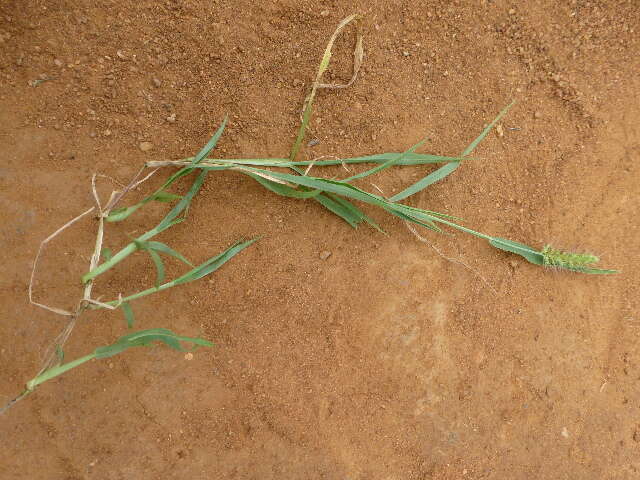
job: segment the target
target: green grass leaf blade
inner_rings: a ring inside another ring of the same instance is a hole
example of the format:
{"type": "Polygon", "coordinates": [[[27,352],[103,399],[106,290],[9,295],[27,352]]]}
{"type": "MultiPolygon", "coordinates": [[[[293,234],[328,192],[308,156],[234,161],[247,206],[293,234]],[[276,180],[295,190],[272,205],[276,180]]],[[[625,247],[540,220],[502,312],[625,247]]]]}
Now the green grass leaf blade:
{"type": "Polygon", "coordinates": [[[101,249],[101,256],[107,261],[109,261],[112,257],[112,252],[110,248],[105,247],[101,249]]]}
{"type": "Polygon", "coordinates": [[[47,369],[39,374],[38,376],[30,380],[26,385],[27,392],[31,392],[39,385],[62,374],[95,358],[95,354],[90,354],[69,362],[60,364],[47,369]]]}
{"type": "Polygon", "coordinates": [[[218,129],[207,143],[194,158],[191,165],[196,165],[202,161],[211,150],[215,147],[223,132],[226,126],[228,119],[226,115],[224,120],[218,129]]]}
{"type": "Polygon", "coordinates": [[[161,231],[168,227],[171,223],[191,202],[193,198],[199,191],[207,175],[207,171],[202,171],[195,180],[187,194],[180,200],[158,225],[156,228],[161,231]]]}
{"type": "Polygon", "coordinates": [[[438,212],[427,210],[422,209],[402,204],[395,204],[400,208],[407,212],[410,215],[416,215],[420,216],[422,215],[426,215],[425,219],[426,218],[430,220],[434,217],[453,220],[462,221],[461,218],[450,215],[445,214],[438,212]]]}
{"type": "MultiPolygon", "coordinates": [[[[395,202],[400,201],[419,192],[430,185],[443,179],[449,175],[458,168],[461,162],[455,162],[446,164],[404,190],[393,196],[388,200],[395,202]]],[[[496,117],[482,132],[463,152],[462,157],[469,155],[486,136],[502,117],[505,115],[515,102],[512,102],[499,113],[496,117]]]]}
{"type": "Polygon", "coordinates": [[[155,250],[151,249],[146,249],[152,259],[155,265],[157,271],[157,275],[155,285],[157,289],[163,282],[165,278],[165,270],[163,262],[159,254],[155,250]]]}
{"type": "Polygon", "coordinates": [[[496,248],[509,252],[517,254],[523,257],[531,263],[538,265],[543,265],[543,257],[542,253],[527,245],[521,243],[498,237],[492,237],[489,243],[496,248]]]}
{"type": "Polygon", "coordinates": [[[265,170],[254,169],[248,166],[246,170],[259,172],[283,180],[292,184],[301,185],[306,187],[349,197],[366,202],[373,203],[381,197],[368,193],[358,188],[346,183],[322,178],[290,174],[265,170]]]}
{"type": "Polygon", "coordinates": [[[406,213],[400,209],[388,208],[384,208],[387,212],[409,222],[419,225],[431,230],[441,233],[443,231],[438,227],[429,219],[419,219],[406,213]]]}
{"type": "Polygon", "coordinates": [[[303,113],[303,118],[299,129],[293,146],[290,153],[289,160],[293,162],[295,159],[298,153],[305,135],[305,132],[312,115],[314,95],[315,91],[310,95],[303,113]]]}
{"type": "Polygon", "coordinates": [[[167,329],[159,328],[154,329],[149,329],[136,332],[120,337],[116,342],[110,345],[96,348],[93,355],[97,359],[113,357],[129,348],[143,346],[148,346],[155,342],[159,341],[176,350],[181,351],[186,351],[179,342],[191,343],[195,348],[199,346],[206,346],[210,347],[214,344],[204,339],[176,335],[175,333],[167,329]]]}
{"type": "Polygon", "coordinates": [[[374,205],[384,208],[412,210],[411,216],[415,216],[419,214],[430,220],[434,220],[433,216],[443,216],[443,215],[402,205],[395,204],[382,197],[367,192],[345,182],[307,176],[300,176],[277,172],[255,169],[247,166],[247,170],[252,171],[265,172],[278,179],[294,184],[335,194],[334,200],[342,196],[374,205]]]}
{"type": "Polygon", "coordinates": [[[163,253],[171,256],[175,258],[192,267],[193,267],[193,264],[183,256],[183,255],[171,248],[167,245],[161,242],[154,241],[150,241],[146,243],[148,249],[163,253]]]}
{"type": "Polygon", "coordinates": [[[464,151],[461,155],[464,157],[471,154],[479,144],[488,134],[494,127],[510,109],[515,103],[513,100],[511,103],[501,110],[497,116],[494,119],[481,133],[464,151]]]}
{"type": "MultiPolygon", "coordinates": [[[[403,156],[393,163],[398,166],[409,166],[439,163],[459,162],[466,159],[462,157],[455,157],[409,152],[404,152],[403,156]]],[[[314,162],[314,166],[325,166],[347,164],[374,163],[384,163],[403,154],[403,152],[391,152],[387,153],[377,154],[367,156],[346,158],[341,160],[321,160],[314,162]]],[[[465,160],[471,160],[470,157],[465,160]]]]}
{"type": "Polygon", "coordinates": [[[404,190],[390,197],[389,200],[393,202],[397,202],[402,200],[419,192],[430,185],[444,178],[454,171],[458,167],[459,163],[448,163],[425,177],[404,190]]]}
{"type": "Polygon", "coordinates": [[[425,143],[427,139],[425,139],[419,142],[411,147],[407,150],[396,157],[391,158],[385,162],[371,169],[361,173],[352,176],[342,180],[342,181],[346,182],[350,182],[354,180],[364,178],[379,172],[388,168],[396,164],[401,160],[408,154],[414,153],[416,149],[417,149],[425,143]]]}
{"type": "Polygon", "coordinates": [[[27,389],[31,391],[36,388],[39,384],[56,377],[74,368],[95,358],[98,359],[108,358],[118,354],[132,347],[148,346],[155,342],[161,342],[174,349],[180,351],[186,350],[179,342],[189,343],[193,345],[192,350],[200,346],[206,346],[210,347],[214,344],[204,339],[182,336],[180,336],[167,329],[160,328],[144,330],[128,334],[121,337],[113,344],[96,348],[93,353],[64,364],[58,365],[46,370],[35,378],[27,383],[27,389]]]}
{"type": "Polygon", "coordinates": [[[221,125],[204,147],[200,151],[191,161],[189,167],[185,167],[170,176],[168,180],[155,192],[148,196],[138,203],[129,207],[120,208],[111,212],[105,219],[109,222],[114,222],[121,221],[127,218],[142,206],[152,200],[165,201],[169,201],[178,200],[179,196],[163,191],[177,180],[182,177],[187,175],[193,171],[193,167],[202,161],[211,151],[216,145],[224,130],[228,120],[226,115],[221,125]]]}
{"type": "Polygon", "coordinates": [[[245,242],[239,242],[233,245],[223,252],[200,265],[178,278],[168,283],[172,286],[194,281],[199,279],[215,271],[240,252],[258,240],[258,237],[245,242]]]}
{"type": "Polygon", "coordinates": [[[153,195],[153,200],[161,202],[171,202],[176,200],[180,200],[183,196],[164,191],[161,191],[153,195]]]}
{"type": "Polygon", "coordinates": [[[148,242],[139,238],[136,238],[132,240],[132,242],[137,250],[146,250],[147,248],[147,244],[148,242]]]}
{"type": "Polygon", "coordinates": [[[249,174],[249,176],[269,190],[279,195],[287,197],[302,199],[313,198],[322,192],[318,190],[311,190],[303,191],[297,190],[286,185],[271,181],[265,178],[255,174],[249,174]]]}
{"type": "MultiPolygon", "coordinates": [[[[193,168],[185,167],[176,172],[170,176],[160,188],[158,191],[162,191],[170,186],[176,181],[181,178],[190,174],[193,170],[193,168]]],[[[146,198],[150,200],[153,196],[153,194],[146,198]]]]}
{"type": "Polygon", "coordinates": [[[325,195],[333,200],[341,206],[360,222],[364,221],[380,232],[382,233],[386,233],[376,222],[365,214],[358,208],[353,204],[347,200],[335,194],[328,193],[325,195]]]}
{"type": "Polygon", "coordinates": [[[137,204],[128,207],[124,207],[116,209],[110,212],[108,216],[104,217],[107,222],[117,222],[125,220],[127,218],[147,202],[144,201],[137,204]]]}
{"type": "Polygon", "coordinates": [[[175,350],[183,352],[187,350],[180,344],[179,338],[177,336],[169,335],[156,335],[154,339],[155,341],[159,341],[163,343],[169,347],[175,350]]]}
{"type": "Polygon", "coordinates": [[[358,224],[362,221],[362,218],[353,214],[353,213],[337,202],[333,199],[326,195],[319,195],[313,198],[323,206],[330,211],[341,218],[354,228],[357,228],[358,224]]]}
{"type": "MultiPolygon", "coordinates": [[[[186,283],[199,279],[211,273],[219,268],[242,250],[260,238],[258,237],[246,242],[238,242],[225,251],[215,257],[211,258],[183,275],[159,286],[150,288],[127,296],[121,299],[104,302],[108,305],[116,306],[124,302],[128,302],[137,299],[186,283]]],[[[93,305],[92,309],[103,308],[98,305],[93,305]]]]}
{"type": "Polygon", "coordinates": [[[132,328],[134,324],[135,320],[134,312],[133,311],[129,303],[130,302],[123,302],[121,306],[122,309],[124,314],[127,325],[128,328],[132,328]]]}
{"type": "Polygon", "coordinates": [[[160,228],[156,227],[152,236],[154,236],[172,227],[185,221],[185,218],[177,218],[170,221],[172,222],[167,223],[160,228]]]}
{"type": "MultiPolygon", "coordinates": [[[[386,153],[340,159],[333,159],[310,161],[290,161],[287,159],[275,158],[261,159],[257,158],[247,159],[230,159],[208,158],[203,160],[198,164],[198,168],[224,169],[233,166],[283,167],[301,166],[304,167],[312,164],[319,167],[326,166],[336,166],[346,164],[359,164],[374,163],[381,164],[386,162],[401,155],[404,152],[388,152],[386,153]]],[[[473,160],[473,157],[456,157],[417,153],[408,153],[402,158],[398,160],[394,163],[399,166],[410,166],[439,163],[458,162],[465,160],[473,160]]],[[[191,162],[194,158],[192,157],[181,160],[184,162],[191,162]]]]}
{"type": "Polygon", "coordinates": [[[60,345],[56,345],[55,351],[58,359],[58,364],[61,364],[64,360],[65,355],[63,350],[61,346],[60,345]]]}

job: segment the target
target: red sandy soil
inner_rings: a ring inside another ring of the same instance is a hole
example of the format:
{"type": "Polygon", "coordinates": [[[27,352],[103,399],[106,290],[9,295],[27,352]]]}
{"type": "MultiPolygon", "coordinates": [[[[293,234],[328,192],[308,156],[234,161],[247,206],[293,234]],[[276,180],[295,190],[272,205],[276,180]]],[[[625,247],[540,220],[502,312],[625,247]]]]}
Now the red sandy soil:
{"type": "MultiPolygon", "coordinates": [[[[0,389],[3,401],[11,399],[38,370],[45,349],[65,324],[62,318],[27,303],[30,266],[41,240],[92,203],[89,186],[93,171],[127,182],[146,160],[193,156],[228,113],[231,119],[216,154],[229,157],[286,156],[298,124],[301,105],[329,37],[340,20],[355,11],[364,14],[365,62],[357,82],[349,89],[320,92],[310,135],[321,143],[302,152],[304,158],[331,155],[349,156],[403,150],[428,134],[427,152],[458,155],[512,98],[518,103],[468,162],[448,178],[410,199],[410,204],[456,215],[477,230],[538,246],[547,243],[601,254],[604,266],[622,269],[619,275],[604,277],[551,273],[463,234],[422,233],[431,244],[419,242],[398,219],[367,208],[389,235],[363,226],[356,231],[312,202],[280,198],[239,173],[212,173],[189,211],[189,220],[160,238],[195,261],[205,260],[241,237],[264,236],[208,279],[134,302],[139,328],[163,327],[216,341],[215,348],[198,350],[192,360],[164,348],[132,350],[112,359],[92,362],[43,385],[0,418],[0,478],[5,479],[631,479],[640,477],[639,157],[640,151],[640,4],[635,0],[583,1],[452,1],[282,2],[26,0],[0,3],[0,250],[4,259],[0,279],[0,389]],[[143,153],[138,145],[148,141],[154,148],[143,153]]],[[[79,280],[92,250],[95,222],[88,218],[56,239],[45,252],[35,292],[43,302],[70,309],[80,293],[79,280]]],[[[111,342],[126,331],[121,312],[100,311],[83,316],[65,348],[69,359],[111,342]]],[[[147,257],[139,253],[99,282],[95,290],[105,298],[153,284],[155,272],[147,257]]],[[[158,219],[165,207],[158,204],[107,231],[107,244],[115,249],[158,219]]],[[[394,168],[359,184],[365,189],[397,192],[433,167],[394,168]]],[[[354,35],[350,30],[337,42],[330,80],[348,79],[354,35]]],[[[345,175],[338,167],[314,173],[345,175]]]]}

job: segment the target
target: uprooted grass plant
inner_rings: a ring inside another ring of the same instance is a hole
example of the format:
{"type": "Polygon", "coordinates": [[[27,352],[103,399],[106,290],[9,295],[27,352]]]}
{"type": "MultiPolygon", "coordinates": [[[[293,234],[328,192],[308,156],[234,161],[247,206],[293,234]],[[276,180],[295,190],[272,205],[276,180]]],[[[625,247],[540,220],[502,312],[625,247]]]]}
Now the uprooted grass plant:
{"type": "Polygon", "coordinates": [[[315,201],[354,227],[364,223],[382,231],[380,226],[352,202],[357,201],[374,206],[407,222],[413,231],[415,225],[440,233],[442,226],[453,228],[485,240],[498,249],[517,254],[536,265],[593,274],[608,274],[616,271],[594,268],[598,258],[592,255],[563,252],[548,245],[539,250],[522,243],[482,233],[461,225],[458,219],[448,214],[413,207],[402,202],[449,175],[466,160],[512,105],[505,107],[468,147],[459,156],[446,156],[418,153],[422,141],[402,152],[393,152],[341,159],[306,161],[297,160],[312,113],[313,103],[318,90],[328,88],[343,88],[351,85],[356,79],[363,57],[362,36],[358,30],[354,55],[353,77],[346,85],[321,84],[322,76],[329,66],[333,43],[345,27],[359,18],[354,14],[341,22],[329,41],[310,92],[304,103],[300,127],[288,158],[261,158],[239,159],[208,158],[224,131],[227,120],[223,121],[211,139],[195,157],[174,161],[149,161],[145,168],[180,167],[158,189],[133,206],[115,208],[128,192],[139,185],[156,171],[139,180],[142,171],[121,191],[114,192],[103,207],[96,191],[94,174],[92,188],[96,205],[63,226],[42,242],[34,263],[29,290],[30,302],[58,314],[68,316],[70,320],[56,341],[39,373],[26,384],[25,390],[0,411],[4,411],[42,384],[90,360],[110,357],[133,347],[160,342],[176,350],[185,350],[181,342],[192,344],[193,348],[212,345],[208,340],[180,336],[167,329],[155,328],[126,334],[110,345],[96,348],[92,353],[69,362],[64,361],[63,347],[80,315],[87,310],[104,309],[122,309],[129,329],[134,325],[134,316],[130,301],[196,280],[212,273],[256,240],[242,241],[195,267],[181,254],[167,245],[151,239],[185,220],[184,213],[195,197],[210,172],[229,170],[239,172],[251,178],[268,190],[282,196],[315,201]],[[98,226],[94,250],[87,273],[81,277],[84,293],[75,310],[70,312],[33,301],[32,288],[39,256],[45,245],[63,230],[85,216],[97,212],[98,226]],[[98,301],[91,296],[93,285],[100,275],[113,268],[137,251],[147,251],[156,269],[155,285],[144,290],[107,301],[98,301]],[[102,247],[105,223],[124,221],[151,201],[178,202],[156,226],[134,239],[115,254],[102,247]],[[352,182],[398,166],[416,166],[436,163],[445,164],[403,190],[387,198],[355,187],[352,182]],[[373,168],[339,180],[308,175],[311,167],[373,163],[373,168]],[[161,254],[171,256],[192,267],[186,273],[170,281],[165,281],[165,269],[161,254]],[[185,196],[176,195],[168,190],[175,182],[189,175],[196,176],[185,196]],[[283,173],[282,167],[290,169],[290,173],[283,173]]]}
{"type": "MultiPolygon", "coordinates": [[[[193,348],[214,345],[207,340],[182,336],[163,328],[152,328],[124,335],[113,344],[96,348],[92,353],[65,363],[63,347],[80,316],[87,310],[122,308],[128,328],[132,328],[135,320],[130,302],[148,295],[198,280],[214,272],[257,239],[238,242],[219,254],[195,266],[181,254],[164,243],[150,240],[155,236],[185,220],[184,214],[203,184],[208,172],[200,171],[186,194],[182,197],[162,191],[153,195],[153,200],[160,201],[179,200],[156,226],[133,240],[113,256],[109,249],[103,248],[104,225],[105,219],[109,219],[116,205],[128,192],[147,179],[149,175],[139,182],[136,178],[120,192],[114,191],[106,205],[102,205],[96,189],[96,174],[92,179],[92,189],[96,205],[64,225],[42,242],[34,263],[29,288],[29,298],[32,303],[60,315],[69,317],[68,324],[56,340],[54,346],[37,375],[26,383],[25,390],[1,409],[1,414],[18,401],[33,392],[39,385],[60,375],[90,360],[111,357],[135,346],[148,346],[158,342],[180,351],[184,351],[183,343],[191,344],[193,348]],[[88,271],[81,279],[85,290],[74,311],[66,311],[60,308],[39,303],[33,300],[33,286],[39,258],[45,245],[56,236],[82,218],[93,212],[97,212],[98,226],[96,240],[88,271]],[[155,285],[147,289],[108,301],[95,300],[92,296],[92,287],[99,276],[124,260],[135,251],[146,251],[155,265],[157,273],[155,285]],[[190,266],[190,270],[175,279],[165,282],[165,266],[160,254],[171,256],[190,266]]],[[[224,124],[194,159],[194,163],[205,157],[215,146],[223,130],[224,124]]],[[[192,168],[186,167],[170,177],[171,182],[192,172],[192,168]]]]}

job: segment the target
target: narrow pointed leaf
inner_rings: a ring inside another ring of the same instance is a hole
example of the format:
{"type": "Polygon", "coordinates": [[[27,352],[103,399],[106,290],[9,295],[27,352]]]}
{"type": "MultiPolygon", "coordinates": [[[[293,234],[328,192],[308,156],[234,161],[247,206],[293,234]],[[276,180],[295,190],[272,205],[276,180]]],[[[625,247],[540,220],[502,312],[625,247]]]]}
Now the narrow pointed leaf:
{"type": "Polygon", "coordinates": [[[303,199],[313,198],[322,192],[319,190],[312,190],[302,191],[294,189],[286,185],[271,181],[258,175],[253,174],[249,174],[249,176],[269,190],[279,195],[287,197],[303,199]]]}
{"type": "MultiPolygon", "coordinates": [[[[338,196],[342,196],[361,201],[384,208],[399,209],[412,209],[412,212],[418,212],[426,219],[431,220],[431,213],[427,211],[413,208],[408,206],[395,204],[384,198],[365,191],[345,182],[307,176],[299,176],[285,173],[256,169],[247,166],[247,170],[267,173],[274,177],[291,183],[334,194],[333,199],[337,201],[338,196]]],[[[371,224],[378,228],[372,220],[371,224]]],[[[364,215],[360,211],[356,209],[359,214],[364,215]]]]}
{"type": "Polygon", "coordinates": [[[169,246],[161,242],[154,241],[150,241],[146,243],[148,249],[163,253],[174,257],[186,264],[193,267],[193,264],[183,256],[183,255],[169,247],[169,246]]]}
{"type": "Polygon", "coordinates": [[[207,175],[207,171],[202,171],[195,180],[187,194],[180,200],[158,225],[157,229],[163,229],[169,225],[190,203],[201,187],[207,175]]]}
{"type": "Polygon", "coordinates": [[[195,349],[199,346],[213,346],[213,343],[203,339],[177,335],[168,329],[158,328],[140,331],[120,337],[114,344],[96,348],[94,352],[95,358],[108,358],[120,353],[131,347],[148,346],[157,341],[161,342],[174,349],[181,351],[186,351],[179,342],[191,343],[195,349]]]}
{"type": "Polygon", "coordinates": [[[196,165],[202,161],[206,156],[216,145],[224,130],[228,120],[226,115],[221,125],[209,141],[200,151],[194,158],[191,165],[196,165]]]}
{"type": "Polygon", "coordinates": [[[333,199],[326,195],[319,195],[313,198],[327,209],[344,220],[355,229],[358,225],[363,219],[363,218],[355,214],[347,209],[342,205],[333,199]]]}
{"type": "MultiPolygon", "coordinates": [[[[437,163],[459,162],[465,160],[463,157],[453,157],[419,153],[409,152],[405,152],[405,154],[394,163],[399,166],[404,166],[419,165],[437,163]]],[[[322,160],[314,162],[315,166],[322,166],[348,164],[369,163],[383,163],[402,154],[402,152],[392,152],[358,157],[353,157],[340,160],[322,160]]],[[[472,160],[468,156],[466,160],[472,160]]],[[[303,162],[308,164],[309,162],[303,162]]]]}
{"type": "Polygon", "coordinates": [[[146,197],[138,203],[129,207],[125,207],[113,210],[105,219],[109,222],[115,222],[124,220],[145,204],[152,200],[165,201],[172,201],[182,197],[167,192],[164,190],[180,178],[191,173],[196,165],[205,158],[208,153],[215,147],[227,123],[226,115],[224,121],[210,140],[191,161],[190,165],[181,169],[177,172],[171,175],[167,181],[157,191],[146,197]]]}
{"type": "Polygon", "coordinates": [[[409,215],[399,209],[385,208],[389,213],[402,219],[440,233],[443,231],[438,227],[430,220],[424,220],[424,221],[409,215]]]}
{"type": "Polygon", "coordinates": [[[126,302],[122,303],[121,307],[123,311],[128,328],[132,328],[134,324],[135,320],[134,314],[129,302],[126,302]]]}
{"type": "MultiPolygon", "coordinates": [[[[461,162],[455,162],[446,164],[404,190],[393,196],[388,200],[397,202],[417,193],[432,184],[443,179],[457,169],[461,162]]],[[[496,124],[508,111],[514,103],[513,101],[499,113],[496,117],[482,132],[463,152],[462,157],[469,155],[486,136],[496,124]]]]}
{"type": "Polygon", "coordinates": [[[183,196],[164,191],[161,191],[153,195],[153,200],[161,202],[171,202],[176,200],[180,200],[183,196]]]}
{"type": "Polygon", "coordinates": [[[517,254],[525,258],[531,263],[538,265],[543,265],[543,257],[542,253],[527,245],[510,240],[497,237],[493,237],[489,242],[494,247],[505,251],[517,254]]]}
{"type": "Polygon", "coordinates": [[[515,103],[513,100],[509,105],[506,106],[482,132],[464,151],[461,155],[464,157],[471,154],[479,144],[488,134],[493,128],[506,114],[515,103]]]}
{"type": "Polygon", "coordinates": [[[241,251],[255,242],[259,238],[255,238],[245,242],[235,244],[220,254],[212,258],[180,277],[169,283],[177,285],[197,280],[215,271],[241,251]]]}
{"type": "Polygon", "coordinates": [[[165,270],[163,262],[159,254],[155,250],[151,249],[146,249],[152,259],[155,265],[157,271],[157,275],[155,285],[157,289],[163,282],[165,278],[165,270]]]}
{"type": "MultiPolygon", "coordinates": [[[[242,165],[266,167],[278,167],[307,166],[312,164],[319,167],[326,166],[332,166],[348,164],[384,163],[391,159],[396,158],[402,154],[402,152],[388,152],[386,153],[340,159],[333,159],[309,161],[296,161],[292,162],[287,159],[275,158],[268,158],[230,159],[208,158],[202,160],[197,166],[197,168],[203,168],[222,169],[235,165],[242,165]]],[[[463,157],[447,156],[419,153],[408,153],[402,158],[393,163],[398,166],[421,165],[438,163],[459,162],[465,160],[472,160],[474,157],[463,157]]],[[[182,162],[193,162],[193,157],[182,159],[182,162]]]]}
{"type": "Polygon", "coordinates": [[[108,222],[116,222],[121,221],[127,218],[142,206],[145,204],[141,202],[135,205],[128,207],[124,207],[112,210],[109,215],[104,218],[108,222]]]}
{"type": "Polygon", "coordinates": [[[396,164],[400,161],[407,155],[412,153],[426,142],[427,139],[424,139],[411,147],[407,150],[396,157],[391,158],[385,162],[373,168],[342,180],[345,182],[350,182],[357,179],[364,178],[379,172],[388,168],[396,164]]]}
{"type": "Polygon", "coordinates": [[[444,178],[454,171],[458,167],[459,163],[448,163],[425,177],[404,190],[398,193],[389,198],[390,201],[397,202],[417,193],[432,184],[444,178]]]}

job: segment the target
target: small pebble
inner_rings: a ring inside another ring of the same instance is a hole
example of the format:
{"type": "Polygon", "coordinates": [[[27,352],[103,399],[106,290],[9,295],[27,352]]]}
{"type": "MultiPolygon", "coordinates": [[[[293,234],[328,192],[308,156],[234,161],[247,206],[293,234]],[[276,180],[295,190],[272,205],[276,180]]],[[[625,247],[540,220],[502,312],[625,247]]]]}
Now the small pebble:
{"type": "Polygon", "coordinates": [[[313,139],[309,141],[307,145],[308,147],[312,147],[320,143],[321,142],[317,139],[313,139]]]}
{"type": "Polygon", "coordinates": [[[63,66],[63,62],[59,59],[54,59],[53,63],[54,63],[55,66],[60,68],[61,67],[63,66]]]}
{"type": "Polygon", "coordinates": [[[185,360],[189,360],[187,361],[193,360],[194,356],[193,353],[189,352],[184,355],[185,360]]]}
{"type": "Polygon", "coordinates": [[[319,254],[319,258],[322,260],[325,260],[329,258],[332,254],[332,252],[328,251],[323,251],[319,254]]]}
{"type": "Polygon", "coordinates": [[[117,50],[116,54],[118,58],[122,59],[122,60],[126,59],[126,57],[123,51],[121,50],[117,50]]]}
{"type": "Polygon", "coordinates": [[[568,438],[569,436],[569,432],[567,428],[565,427],[562,428],[561,434],[564,438],[568,438]]]}
{"type": "Polygon", "coordinates": [[[176,115],[177,114],[173,113],[172,114],[167,117],[166,116],[166,121],[170,123],[175,123],[176,119],[176,115]]]}
{"type": "Polygon", "coordinates": [[[157,88],[160,88],[162,84],[161,80],[157,78],[154,77],[152,80],[153,85],[157,88]]]}
{"type": "Polygon", "coordinates": [[[150,151],[153,147],[153,144],[150,142],[141,142],[139,145],[140,150],[144,152],[150,151]]]}
{"type": "Polygon", "coordinates": [[[504,135],[504,129],[501,123],[496,126],[496,131],[499,137],[503,137],[504,135]]]}
{"type": "Polygon", "coordinates": [[[324,10],[320,12],[320,15],[324,17],[329,15],[329,10],[324,10]]]}
{"type": "Polygon", "coordinates": [[[112,136],[110,135],[112,134],[111,130],[107,129],[103,132],[103,135],[106,137],[112,136]]]}
{"type": "Polygon", "coordinates": [[[510,9],[508,13],[510,14],[508,15],[514,15],[516,12],[516,10],[512,8],[513,9],[510,9]]]}
{"type": "Polygon", "coordinates": [[[540,119],[542,116],[541,112],[537,111],[534,114],[534,118],[536,119],[540,119]]]}

